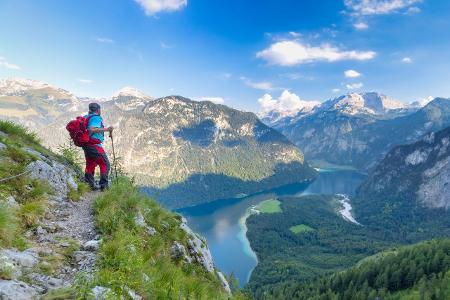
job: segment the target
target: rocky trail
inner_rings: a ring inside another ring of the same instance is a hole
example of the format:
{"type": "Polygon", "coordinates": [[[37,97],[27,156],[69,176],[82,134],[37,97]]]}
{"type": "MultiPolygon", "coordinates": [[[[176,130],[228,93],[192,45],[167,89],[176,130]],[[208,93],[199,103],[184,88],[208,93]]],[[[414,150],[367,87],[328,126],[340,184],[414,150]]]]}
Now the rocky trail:
{"type": "Polygon", "coordinates": [[[4,300],[9,299],[19,300],[24,299],[40,299],[49,291],[72,286],[76,280],[78,274],[84,274],[88,276],[92,273],[100,241],[95,228],[92,206],[93,200],[98,196],[100,192],[90,192],[82,196],[79,201],[74,202],[67,198],[56,195],[49,198],[49,204],[44,217],[39,226],[24,233],[29,241],[30,247],[24,251],[13,249],[6,249],[0,250],[0,261],[3,266],[9,266],[11,273],[11,280],[0,279],[0,299],[4,300]]]}

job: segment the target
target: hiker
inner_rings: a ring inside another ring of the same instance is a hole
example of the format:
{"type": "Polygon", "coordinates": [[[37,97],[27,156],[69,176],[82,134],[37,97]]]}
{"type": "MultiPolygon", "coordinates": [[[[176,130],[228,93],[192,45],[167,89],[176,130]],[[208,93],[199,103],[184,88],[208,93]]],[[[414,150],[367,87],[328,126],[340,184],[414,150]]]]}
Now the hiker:
{"type": "Polygon", "coordinates": [[[87,128],[91,139],[98,140],[98,144],[92,144],[81,146],[85,154],[86,163],[85,174],[85,181],[88,183],[92,190],[98,189],[95,184],[94,175],[96,166],[99,166],[100,170],[100,177],[99,186],[102,191],[108,188],[108,178],[110,167],[109,161],[103,147],[104,137],[104,132],[108,132],[112,135],[113,128],[112,126],[105,128],[103,124],[103,120],[101,116],[101,108],[99,104],[95,103],[89,103],[89,113],[85,117],[88,121],[87,128]]]}

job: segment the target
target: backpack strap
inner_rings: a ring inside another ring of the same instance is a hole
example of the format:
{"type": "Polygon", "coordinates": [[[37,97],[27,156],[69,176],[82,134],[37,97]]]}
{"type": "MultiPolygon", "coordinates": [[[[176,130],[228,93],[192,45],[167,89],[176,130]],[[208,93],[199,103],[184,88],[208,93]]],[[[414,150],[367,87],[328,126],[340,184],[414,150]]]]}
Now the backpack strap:
{"type": "Polygon", "coordinates": [[[99,115],[93,115],[95,114],[88,116],[86,119],[86,128],[88,131],[90,137],[91,135],[91,133],[89,129],[89,123],[92,117],[97,116],[99,115]]]}

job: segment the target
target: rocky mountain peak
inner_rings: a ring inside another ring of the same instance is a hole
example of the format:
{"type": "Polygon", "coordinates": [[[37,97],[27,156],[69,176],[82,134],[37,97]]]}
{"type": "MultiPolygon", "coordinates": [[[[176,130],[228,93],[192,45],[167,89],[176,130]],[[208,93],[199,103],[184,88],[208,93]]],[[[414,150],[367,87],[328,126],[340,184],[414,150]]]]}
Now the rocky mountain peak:
{"type": "Polygon", "coordinates": [[[334,110],[347,114],[353,115],[360,114],[365,114],[382,115],[390,111],[394,110],[407,108],[407,105],[392,98],[376,92],[367,92],[365,93],[350,93],[324,102],[318,109],[327,111],[334,110]]]}
{"type": "Polygon", "coordinates": [[[127,111],[135,109],[141,109],[148,103],[146,102],[150,101],[154,99],[143,92],[133,87],[128,86],[119,90],[113,94],[112,99],[113,103],[123,110],[127,111]]]}
{"type": "Polygon", "coordinates": [[[41,81],[22,78],[8,78],[0,80],[0,96],[8,96],[21,95],[26,92],[30,91],[48,89],[53,90],[53,91],[67,95],[72,95],[68,91],[52,86],[47,83],[41,81]]]}
{"type": "Polygon", "coordinates": [[[134,98],[146,99],[151,98],[151,97],[147,95],[143,92],[142,91],[135,88],[134,87],[126,86],[115,92],[112,96],[113,100],[115,98],[125,97],[134,98]]]}

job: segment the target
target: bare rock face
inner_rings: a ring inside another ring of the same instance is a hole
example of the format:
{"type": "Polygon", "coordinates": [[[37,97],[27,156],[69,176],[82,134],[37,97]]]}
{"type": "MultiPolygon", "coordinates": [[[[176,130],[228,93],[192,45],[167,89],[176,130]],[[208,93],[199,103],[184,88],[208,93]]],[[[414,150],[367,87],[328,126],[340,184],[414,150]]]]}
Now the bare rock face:
{"type": "Polygon", "coordinates": [[[231,294],[231,290],[228,282],[221,272],[220,272],[215,269],[213,259],[210,251],[206,243],[195,233],[192,230],[187,224],[187,220],[183,217],[179,228],[183,229],[187,233],[189,237],[188,241],[189,249],[189,254],[193,257],[195,261],[202,265],[204,269],[211,273],[217,272],[216,273],[225,291],[231,294]]]}
{"type": "Polygon", "coordinates": [[[57,195],[61,197],[65,197],[69,191],[69,187],[76,189],[77,185],[75,181],[73,172],[68,168],[62,164],[54,161],[50,164],[41,160],[38,160],[31,163],[27,166],[27,171],[30,171],[29,176],[34,179],[39,179],[47,181],[54,190],[57,195]]]}
{"type": "Polygon", "coordinates": [[[36,299],[40,292],[40,290],[25,283],[20,281],[14,280],[0,280],[0,299],[5,300],[25,300],[36,299]]]}
{"type": "Polygon", "coordinates": [[[397,147],[390,151],[384,160],[378,166],[365,183],[360,187],[359,194],[366,197],[370,197],[381,199],[386,197],[403,199],[412,203],[416,202],[424,207],[433,208],[450,208],[450,202],[450,127],[441,131],[427,135],[417,143],[397,147]]]}
{"type": "Polygon", "coordinates": [[[192,261],[191,257],[188,255],[186,250],[184,246],[178,242],[176,240],[171,247],[171,255],[172,259],[177,260],[184,260],[188,263],[191,263],[192,261]]]}

